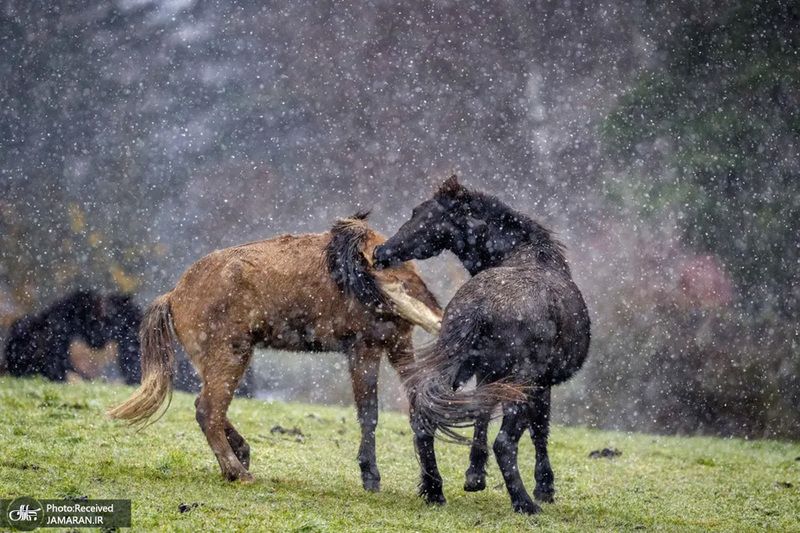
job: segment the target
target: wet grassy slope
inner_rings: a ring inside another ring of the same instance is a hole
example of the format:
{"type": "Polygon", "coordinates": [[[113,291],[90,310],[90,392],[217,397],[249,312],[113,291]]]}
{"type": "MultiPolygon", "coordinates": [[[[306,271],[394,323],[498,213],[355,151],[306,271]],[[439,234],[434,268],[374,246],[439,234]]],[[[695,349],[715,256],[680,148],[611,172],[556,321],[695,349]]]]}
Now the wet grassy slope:
{"type": "MultiPolygon", "coordinates": [[[[37,380],[0,379],[0,498],[12,499],[18,496],[53,497],[131,498],[135,531],[515,531],[533,528],[543,531],[799,531],[800,521],[800,443],[636,435],[554,426],[551,438],[551,458],[556,475],[557,501],[535,517],[515,515],[511,509],[497,466],[490,460],[487,491],[475,494],[461,491],[469,450],[456,444],[437,444],[448,504],[445,508],[427,508],[415,495],[418,468],[405,416],[382,411],[378,431],[378,460],[384,480],[381,494],[363,492],[355,459],[360,435],[353,409],[235,399],[228,415],[252,446],[252,470],[259,481],[248,486],[223,482],[213,456],[195,422],[191,396],[177,392],[168,413],[154,425],[140,432],[104,418],[105,408],[126,398],[133,388],[108,385],[61,386],[37,380]],[[606,447],[623,451],[615,459],[592,459],[589,452],[606,447]],[[293,432],[270,432],[276,425],[293,432]]],[[[521,446],[521,470],[531,492],[533,487],[533,447],[528,439],[521,446]]]]}

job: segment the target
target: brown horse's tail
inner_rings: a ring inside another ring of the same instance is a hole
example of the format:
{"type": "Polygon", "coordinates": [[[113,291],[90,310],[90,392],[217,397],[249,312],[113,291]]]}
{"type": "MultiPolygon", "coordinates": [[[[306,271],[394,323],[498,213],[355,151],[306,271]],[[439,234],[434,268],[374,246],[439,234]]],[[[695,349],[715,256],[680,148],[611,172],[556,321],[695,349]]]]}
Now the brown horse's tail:
{"type": "Polygon", "coordinates": [[[171,323],[171,317],[169,293],[157,297],[150,305],[143,316],[140,332],[142,379],[139,389],[126,401],[120,405],[109,410],[107,415],[113,419],[127,420],[133,423],[144,423],[158,410],[168,397],[167,409],[171,401],[175,368],[174,333],[171,323]]]}
{"type": "Polygon", "coordinates": [[[471,424],[478,416],[491,416],[496,406],[501,403],[524,401],[526,386],[511,379],[506,379],[485,383],[477,383],[473,390],[461,390],[462,386],[473,376],[481,361],[475,361],[472,348],[480,333],[482,322],[479,311],[471,314],[465,313],[439,336],[433,344],[418,353],[418,358],[408,373],[404,384],[409,392],[414,422],[433,435],[438,428],[451,441],[466,443],[471,441],[453,431],[471,424]]]}

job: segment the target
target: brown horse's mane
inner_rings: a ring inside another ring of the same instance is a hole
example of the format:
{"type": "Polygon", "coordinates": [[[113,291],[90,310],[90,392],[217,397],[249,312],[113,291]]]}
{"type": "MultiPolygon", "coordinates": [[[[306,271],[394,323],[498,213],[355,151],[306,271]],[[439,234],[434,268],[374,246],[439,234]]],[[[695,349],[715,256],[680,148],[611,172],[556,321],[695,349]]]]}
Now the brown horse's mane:
{"type": "Polygon", "coordinates": [[[554,232],[531,217],[514,209],[495,196],[485,192],[473,190],[458,183],[457,178],[453,176],[441,184],[434,197],[440,204],[451,210],[457,210],[465,215],[483,221],[498,231],[492,233],[494,238],[506,240],[519,248],[526,247],[532,250],[534,256],[544,264],[556,266],[569,274],[570,268],[566,258],[566,246],[555,236],[554,232]]]}
{"type": "Polygon", "coordinates": [[[335,283],[343,293],[352,295],[367,306],[380,310],[391,310],[391,305],[387,297],[378,285],[377,280],[372,273],[372,266],[367,256],[363,252],[370,236],[374,234],[365,221],[371,212],[367,210],[358,212],[350,217],[337,220],[331,230],[331,239],[325,247],[325,261],[327,269],[335,283]]]}

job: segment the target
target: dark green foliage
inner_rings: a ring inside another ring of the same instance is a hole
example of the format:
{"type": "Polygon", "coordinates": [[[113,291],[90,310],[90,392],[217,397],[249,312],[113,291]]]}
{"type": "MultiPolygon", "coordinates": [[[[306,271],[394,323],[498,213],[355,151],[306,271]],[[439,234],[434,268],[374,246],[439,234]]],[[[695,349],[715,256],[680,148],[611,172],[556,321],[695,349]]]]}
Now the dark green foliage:
{"type": "Polygon", "coordinates": [[[660,12],[664,28],[654,30],[657,64],[640,75],[603,122],[601,132],[607,151],[625,177],[608,188],[609,198],[620,206],[622,189],[629,191],[633,210],[657,229],[677,221],[681,243],[665,245],[657,230],[642,239],[646,247],[663,249],[656,264],[662,279],[676,280],[679,276],[663,271],[680,266],[672,257],[709,255],[718,259],[735,284],[731,302],[689,302],[681,287],[650,283],[659,276],[644,276],[617,296],[616,302],[598,310],[620,334],[618,339],[599,339],[598,358],[590,361],[587,379],[594,380],[600,400],[592,400],[600,423],[670,432],[703,432],[754,436],[775,435],[796,438],[800,405],[800,239],[800,3],[767,0],[731,3],[707,9],[701,3],[669,4],[687,9],[680,18],[660,12]]]}
{"type": "Polygon", "coordinates": [[[794,2],[766,1],[745,2],[723,10],[715,18],[698,18],[675,27],[658,46],[664,63],[643,75],[604,122],[602,133],[612,154],[620,163],[640,165],[647,170],[648,207],[656,211],[671,210],[678,211],[687,244],[722,256],[740,286],[744,306],[752,312],[768,311],[795,318],[800,310],[800,248],[797,241],[800,228],[800,123],[800,6],[794,2]]]}

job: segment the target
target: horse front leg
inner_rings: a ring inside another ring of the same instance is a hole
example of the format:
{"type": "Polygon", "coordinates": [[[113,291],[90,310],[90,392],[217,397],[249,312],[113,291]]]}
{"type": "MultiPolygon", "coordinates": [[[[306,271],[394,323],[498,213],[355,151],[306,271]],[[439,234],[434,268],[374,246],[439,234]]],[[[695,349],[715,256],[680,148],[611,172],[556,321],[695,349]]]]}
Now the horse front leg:
{"type": "Polygon", "coordinates": [[[377,493],[380,489],[380,474],[377,466],[375,448],[375,432],[378,420],[378,378],[380,358],[380,352],[366,347],[361,347],[354,350],[349,358],[349,367],[359,423],[362,433],[358,456],[358,461],[361,471],[362,485],[365,490],[377,493]]]}
{"type": "Polygon", "coordinates": [[[437,466],[434,447],[434,439],[432,425],[422,418],[418,411],[414,409],[415,395],[413,389],[409,389],[408,376],[413,369],[414,359],[414,352],[410,333],[399,339],[387,352],[389,362],[397,372],[406,391],[410,406],[410,422],[414,437],[415,450],[418,454],[421,470],[421,475],[418,489],[420,495],[429,504],[445,505],[446,501],[442,491],[442,479],[437,466]]]}
{"type": "Polygon", "coordinates": [[[387,360],[397,373],[407,395],[409,391],[407,390],[409,374],[413,369],[415,361],[411,333],[401,336],[387,348],[387,360]]]}
{"type": "Polygon", "coordinates": [[[554,500],[554,475],[549,460],[548,449],[549,423],[551,404],[551,388],[547,387],[535,390],[530,394],[530,420],[531,424],[530,431],[536,454],[535,476],[536,484],[534,495],[536,500],[551,504],[554,500]]]}
{"type": "Polygon", "coordinates": [[[541,508],[531,499],[525,488],[519,472],[517,461],[519,439],[529,426],[530,420],[527,404],[514,403],[504,405],[504,415],[500,431],[493,445],[494,452],[508,491],[514,511],[527,514],[534,514],[540,512],[541,508]]]}
{"type": "Polygon", "coordinates": [[[442,491],[443,481],[438,469],[434,446],[434,430],[431,424],[424,419],[414,407],[412,402],[411,417],[411,424],[414,435],[414,446],[419,458],[421,474],[418,492],[420,496],[424,498],[427,504],[445,505],[446,501],[442,491]]]}
{"type": "Polygon", "coordinates": [[[490,416],[487,412],[476,419],[474,426],[474,433],[470,453],[470,465],[466,472],[464,490],[470,492],[475,492],[484,490],[486,485],[486,463],[488,459],[488,441],[487,436],[490,416]]]}

